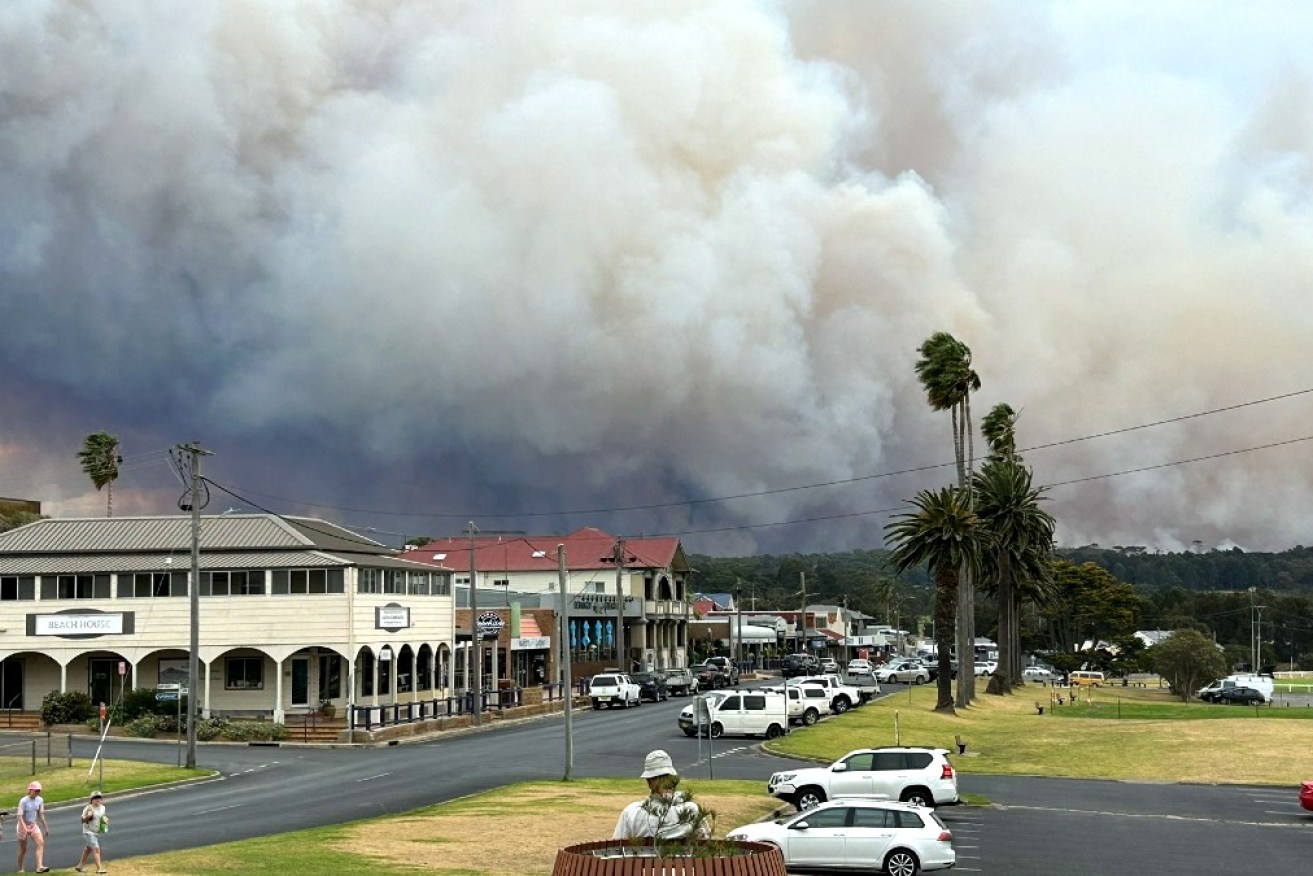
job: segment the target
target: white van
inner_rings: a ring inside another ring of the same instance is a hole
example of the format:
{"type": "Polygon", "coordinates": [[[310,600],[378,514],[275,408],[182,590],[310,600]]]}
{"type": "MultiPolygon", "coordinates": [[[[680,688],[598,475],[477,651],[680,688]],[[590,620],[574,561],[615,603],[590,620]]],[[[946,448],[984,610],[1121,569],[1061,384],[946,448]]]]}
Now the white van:
{"type": "Polygon", "coordinates": [[[781,695],[748,690],[732,692],[710,707],[710,734],[714,739],[726,735],[761,736],[771,739],[786,733],[789,722],[785,698],[781,695]]]}
{"type": "Polygon", "coordinates": [[[1195,693],[1198,698],[1206,702],[1211,702],[1222,689],[1233,687],[1245,687],[1257,690],[1262,694],[1266,702],[1271,703],[1274,693],[1274,681],[1271,677],[1248,674],[1235,674],[1213,682],[1195,693]]]}

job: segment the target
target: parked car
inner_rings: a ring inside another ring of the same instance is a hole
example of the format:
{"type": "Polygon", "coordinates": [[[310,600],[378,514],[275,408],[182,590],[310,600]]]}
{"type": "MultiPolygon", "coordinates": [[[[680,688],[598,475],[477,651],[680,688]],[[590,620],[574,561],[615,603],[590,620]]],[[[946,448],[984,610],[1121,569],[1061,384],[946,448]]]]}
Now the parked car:
{"type": "Polygon", "coordinates": [[[839,667],[838,663],[834,658],[826,657],[819,660],[819,668],[822,673],[838,673],[839,667]]]}
{"type": "Polygon", "coordinates": [[[819,661],[811,655],[805,654],[792,654],[787,656],[782,660],[781,671],[782,676],[787,679],[793,677],[812,674],[819,669],[819,661]]]}
{"type": "Polygon", "coordinates": [[[974,664],[974,674],[979,677],[984,676],[991,676],[997,671],[997,661],[976,661],[974,664]]]}
{"type": "Polygon", "coordinates": [[[1299,796],[1299,801],[1301,806],[1306,810],[1313,811],[1313,781],[1302,781],[1299,796]]]}
{"type": "Polygon", "coordinates": [[[922,684],[928,682],[931,676],[929,670],[918,661],[912,660],[891,661],[876,671],[875,676],[880,683],[903,683],[922,684]]]}
{"type": "Polygon", "coordinates": [[[787,682],[785,685],[756,688],[764,692],[782,694],[786,699],[786,714],[790,723],[808,726],[814,725],[821,717],[821,713],[805,694],[801,686],[787,682]]]}
{"type": "Polygon", "coordinates": [[[711,663],[716,665],[721,668],[722,673],[726,675],[731,685],[738,685],[740,678],[740,669],[729,656],[714,656],[706,659],[703,663],[711,663]]]}
{"type": "Polygon", "coordinates": [[[1212,702],[1220,704],[1235,704],[1260,705],[1268,702],[1262,692],[1256,689],[1242,686],[1233,686],[1221,690],[1213,695],[1212,702]]]}
{"type": "Polygon", "coordinates": [[[803,702],[810,705],[804,711],[815,710],[817,718],[809,723],[814,723],[820,718],[828,716],[833,713],[828,689],[818,685],[804,684],[798,683],[798,679],[791,679],[786,682],[786,687],[798,691],[803,702]]]}
{"type": "Polygon", "coordinates": [[[1045,667],[1034,666],[1024,668],[1022,674],[1023,680],[1046,683],[1050,681],[1054,678],[1054,674],[1052,670],[1045,667]]]}
{"type": "Polygon", "coordinates": [[[854,750],[829,766],[788,770],[774,773],[768,781],[768,792],[804,811],[839,796],[903,801],[927,806],[956,804],[958,800],[956,772],[948,758],[948,751],[941,748],[906,747],[883,747],[854,750]]]}
{"type": "Polygon", "coordinates": [[[649,672],[640,672],[631,674],[630,679],[639,686],[640,700],[649,700],[653,702],[662,702],[668,699],[667,685],[665,679],[657,673],[649,672]]]}
{"type": "Polygon", "coordinates": [[[665,684],[669,695],[677,695],[682,696],[696,693],[699,688],[697,679],[692,671],[687,668],[677,668],[665,670],[665,684]]]}
{"type": "Polygon", "coordinates": [[[1195,693],[1198,698],[1205,701],[1212,701],[1217,693],[1228,688],[1239,686],[1257,690],[1263,694],[1266,701],[1271,702],[1275,691],[1274,681],[1269,677],[1246,674],[1234,674],[1213,682],[1195,693]]]}
{"type": "Polygon", "coordinates": [[[594,711],[605,705],[608,709],[618,705],[628,708],[641,705],[641,697],[639,687],[628,675],[616,673],[614,674],[600,674],[592,677],[589,684],[589,694],[594,711]]]}
{"type": "Polygon", "coordinates": [[[866,702],[872,693],[879,693],[878,683],[874,691],[847,684],[834,674],[824,674],[791,679],[790,683],[817,685],[828,689],[831,700],[831,708],[834,713],[841,714],[866,702]]]}
{"type": "Polygon", "coordinates": [[[729,678],[722,672],[720,667],[713,663],[696,664],[692,669],[699,688],[703,690],[712,690],[730,686],[729,678]]]}
{"type": "Polygon", "coordinates": [[[872,674],[872,665],[869,660],[862,658],[854,658],[848,662],[846,670],[847,674],[851,675],[856,674],[872,674]]]}
{"type": "Polygon", "coordinates": [[[760,821],[731,830],[726,838],[767,843],[779,848],[789,870],[817,868],[870,872],[877,866],[890,876],[914,876],[917,872],[951,868],[956,861],[952,835],[934,811],[902,803],[844,799],[820,804],[797,814],[773,821],[760,821]]]}

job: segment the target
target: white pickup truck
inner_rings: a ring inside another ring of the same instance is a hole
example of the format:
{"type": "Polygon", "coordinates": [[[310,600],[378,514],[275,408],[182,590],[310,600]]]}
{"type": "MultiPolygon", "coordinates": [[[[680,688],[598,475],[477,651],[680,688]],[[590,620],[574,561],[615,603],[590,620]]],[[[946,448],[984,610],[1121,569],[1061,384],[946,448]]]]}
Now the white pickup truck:
{"type": "Polygon", "coordinates": [[[823,674],[791,679],[791,683],[820,686],[826,688],[829,694],[833,713],[840,714],[865,703],[872,693],[880,693],[878,683],[872,688],[861,688],[843,682],[837,674],[823,674]]]}
{"type": "Polygon", "coordinates": [[[604,704],[608,709],[618,705],[628,708],[641,705],[640,689],[638,684],[632,681],[628,675],[621,673],[608,673],[593,676],[589,684],[589,693],[593,710],[600,710],[604,704]]]}

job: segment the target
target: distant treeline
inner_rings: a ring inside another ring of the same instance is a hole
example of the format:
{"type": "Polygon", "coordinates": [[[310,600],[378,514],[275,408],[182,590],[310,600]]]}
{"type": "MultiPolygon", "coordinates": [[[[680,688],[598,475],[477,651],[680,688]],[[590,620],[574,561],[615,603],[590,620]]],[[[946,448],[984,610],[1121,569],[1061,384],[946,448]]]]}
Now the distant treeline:
{"type": "MultiPolygon", "coordinates": [[[[1032,647],[1058,647],[1065,643],[1061,622],[1065,617],[1084,629],[1089,624],[1103,636],[1125,636],[1137,629],[1178,629],[1190,626],[1214,637],[1237,662],[1249,654],[1256,626],[1264,642],[1260,659],[1313,663],[1313,549],[1300,546],[1278,553],[1248,553],[1238,550],[1156,554],[1138,546],[1089,546],[1057,550],[1058,557],[1080,567],[1093,563],[1130,588],[1116,600],[1124,611],[1116,616],[1109,605],[1091,613],[1089,605],[1073,605],[1055,614],[1030,612],[1032,647]]],[[[928,630],[931,589],[925,570],[896,575],[884,549],[841,553],[723,558],[692,554],[692,592],[733,593],[738,589],[742,609],[795,609],[802,604],[804,579],[807,603],[845,604],[883,622],[914,630],[928,630]]],[[[982,635],[990,635],[996,620],[990,599],[978,599],[977,625],[982,635]]]]}

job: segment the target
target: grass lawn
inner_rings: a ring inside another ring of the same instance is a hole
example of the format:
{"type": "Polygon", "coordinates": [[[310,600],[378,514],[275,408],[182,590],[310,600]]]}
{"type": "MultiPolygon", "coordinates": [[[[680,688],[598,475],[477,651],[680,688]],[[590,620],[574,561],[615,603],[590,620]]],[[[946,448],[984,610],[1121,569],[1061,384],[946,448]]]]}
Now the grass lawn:
{"type": "Polygon", "coordinates": [[[767,746],[780,753],[833,760],[856,748],[895,744],[938,746],[949,750],[960,772],[1213,783],[1247,783],[1297,786],[1308,770],[1302,760],[1283,754],[1306,750],[1313,737],[1313,709],[1231,707],[1181,702],[1162,689],[1098,689],[1076,705],[1050,706],[1048,689],[1037,686],[1007,697],[981,695],[973,705],[952,715],[932,712],[936,691],[928,684],[859,709],[843,719],[796,730],[767,746]],[[967,743],[967,754],[958,756],[955,738],[960,735],[967,743]],[[1035,702],[1046,705],[1043,716],[1036,713],[1035,702]]]}
{"type": "MultiPolygon", "coordinates": [[[[647,792],[641,780],[629,778],[523,783],[396,816],[152,856],[110,861],[107,866],[117,876],[218,876],[237,873],[265,876],[308,872],[343,873],[369,872],[373,876],[399,876],[421,872],[460,876],[534,876],[550,874],[556,851],[564,845],[610,837],[621,809],[647,792]]],[[[780,803],[765,794],[763,782],[685,779],[681,787],[691,791],[697,800],[717,813],[716,835],[763,816],[780,803]]]]}
{"type": "Polygon", "coordinates": [[[99,763],[90,773],[91,760],[75,758],[72,766],[46,766],[38,760],[36,776],[30,775],[30,760],[26,762],[26,770],[15,769],[22,764],[8,764],[4,774],[15,790],[12,801],[0,808],[11,808],[28,784],[33,779],[43,784],[42,796],[48,806],[68,800],[84,800],[91,790],[99,789],[112,799],[113,792],[141,788],[213,775],[211,770],[182,768],[136,761],[110,760],[103,762],[103,772],[99,763]]]}

